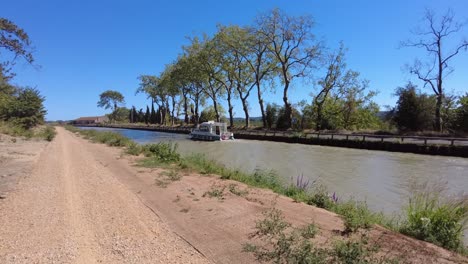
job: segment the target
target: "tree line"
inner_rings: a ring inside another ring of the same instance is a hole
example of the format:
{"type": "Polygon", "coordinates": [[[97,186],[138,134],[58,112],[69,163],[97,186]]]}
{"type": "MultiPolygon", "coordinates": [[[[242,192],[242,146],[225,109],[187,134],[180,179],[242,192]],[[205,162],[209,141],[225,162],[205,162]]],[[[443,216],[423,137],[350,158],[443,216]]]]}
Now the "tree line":
{"type": "MultiPolygon", "coordinates": [[[[228,26],[219,25],[216,32],[211,36],[205,34],[190,39],[190,44],[182,47],[182,51],[174,62],[167,65],[159,75],[141,75],[136,93],[144,93],[152,103],[144,109],[129,108],[119,116],[128,121],[172,125],[179,122],[187,124],[198,124],[202,117],[209,117],[220,122],[225,116],[230,126],[234,126],[233,104],[241,102],[246,128],[251,127],[249,99],[255,97],[260,110],[263,128],[293,129],[378,129],[386,126],[379,115],[379,107],[373,100],[377,92],[369,89],[369,82],[361,77],[360,73],[348,68],[346,62],[347,49],[342,42],[337,50],[330,49],[314,35],[314,22],[311,16],[291,16],[276,8],[268,13],[259,14],[251,25],[241,27],[236,25],[228,26]],[[289,100],[291,85],[304,80],[311,80],[311,98],[294,103],[289,100]],[[282,97],[282,105],[267,103],[263,99],[266,93],[279,93],[282,97]],[[227,103],[227,113],[220,106],[227,103]]],[[[397,88],[398,103],[390,113],[395,115],[388,119],[387,126],[395,126],[401,129],[416,130],[423,129],[443,131],[460,125],[448,125],[449,119],[444,112],[449,111],[444,104],[450,97],[452,102],[450,111],[455,111],[464,101],[463,97],[456,100],[445,91],[443,80],[452,70],[448,65],[451,59],[467,48],[467,42],[463,41],[451,51],[446,51],[444,44],[447,37],[460,31],[462,25],[454,22],[451,10],[438,21],[434,13],[428,10],[425,17],[428,30],[415,33],[420,39],[403,42],[401,46],[427,49],[427,60],[435,62],[427,67],[418,59],[407,69],[435,92],[432,101],[433,107],[424,108],[425,114],[431,120],[419,126],[408,126],[401,123],[404,115],[401,102],[406,95],[401,88],[397,88]]]]}

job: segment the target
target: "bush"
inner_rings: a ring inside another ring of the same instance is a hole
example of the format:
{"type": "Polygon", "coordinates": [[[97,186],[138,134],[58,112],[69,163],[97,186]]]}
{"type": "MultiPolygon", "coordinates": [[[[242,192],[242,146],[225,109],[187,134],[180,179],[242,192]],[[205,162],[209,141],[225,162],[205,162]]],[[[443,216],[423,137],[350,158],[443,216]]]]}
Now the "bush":
{"type": "Polygon", "coordinates": [[[180,154],[177,153],[177,144],[175,144],[160,142],[161,143],[153,144],[148,144],[143,146],[143,152],[145,156],[153,158],[160,162],[165,163],[179,162],[180,160],[180,154]]]}
{"type": "Polygon", "coordinates": [[[38,133],[38,136],[50,142],[51,141],[53,140],[56,135],[55,127],[51,126],[47,126],[38,133]]]}
{"type": "Polygon", "coordinates": [[[263,212],[265,219],[256,222],[256,231],[251,237],[257,237],[262,241],[263,245],[256,245],[248,243],[244,245],[244,251],[253,253],[256,258],[259,262],[288,263],[327,263],[327,256],[325,251],[315,247],[309,239],[315,236],[316,230],[312,224],[305,228],[298,229],[292,228],[290,224],[284,220],[282,213],[277,209],[271,209],[263,212]],[[302,232],[305,229],[314,231],[307,233],[302,232]]]}
{"type": "Polygon", "coordinates": [[[381,213],[377,214],[370,211],[370,210],[365,202],[359,202],[352,200],[342,203],[337,203],[333,206],[332,210],[343,217],[344,222],[345,226],[345,232],[354,232],[361,228],[367,229],[371,227],[375,223],[381,223],[383,220],[383,216],[381,213]]]}
{"type": "Polygon", "coordinates": [[[439,195],[435,193],[419,193],[412,197],[409,201],[408,207],[406,209],[406,220],[399,229],[403,233],[421,240],[427,241],[451,250],[459,251],[463,249],[463,243],[462,236],[465,225],[468,218],[468,203],[466,199],[447,201],[443,201],[439,195]]]}
{"type": "Polygon", "coordinates": [[[320,208],[329,209],[334,205],[334,201],[332,199],[329,195],[327,188],[323,185],[317,185],[314,189],[312,193],[307,197],[306,203],[310,205],[314,205],[320,208]]]}
{"type": "Polygon", "coordinates": [[[133,142],[132,142],[127,145],[126,152],[127,154],[137,156],[141,154],[143,150],[143,148],[139,145],[133,142]]]}

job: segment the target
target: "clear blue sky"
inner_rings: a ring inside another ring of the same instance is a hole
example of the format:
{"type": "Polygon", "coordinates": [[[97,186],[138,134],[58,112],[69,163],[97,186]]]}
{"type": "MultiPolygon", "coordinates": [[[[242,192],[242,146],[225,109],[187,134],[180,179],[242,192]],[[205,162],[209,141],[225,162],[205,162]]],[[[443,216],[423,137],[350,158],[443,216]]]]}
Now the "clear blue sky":
{"type": "MultiPolygon", "coordinates": [[[[17,85],[37,87],[46,98],[47,120],[66,120],[84,116],[105,114],[105,110],[97,108],[98,95],[107,89],[118,90],[124,94],[127,106],[145,107],[148,102],[143,95],[134,96],[138,83],[137,76],[141,74],[158,74],[166,64],[171,63],[181,51],[181,46],[187,44],[186,36],[205,33],[212,34],[216,29],[216,23],[246,25],[251,23],[258,12],[265,12],[277,7],[292,15],[311,14],[316,20],[315,34],[326,42],[329,47],[337,47],[340,40],[350,49],[347,56],[349,68],[359,71],[363,78],[370,80],[370,88],[380,92],[375,101],[380,105],[394,105],[396,98],[392,95],[396,87],[403,85],[411,78],[422,87],[421,83],[402,70],[404,65],[412,61],[419,52],[415,49],[398,49],[399,42],[411,37],[410,30],[420,24],[425,8],[431,8],[441,15],[450,7],[454,10],[459,20],[468,21],[468,0],[402,0],[386,1],[364,0],[347,1],[327,0],[308,0],[282,1],[276,0],[200,1],[182,0],[162,1],[59,1],[13,0],[0,3],[0,17],[8,18],[21,27],[28,33],[36,49],[35,55],[36,63],[42,67],[38,70],[20,61],[15,69],[17,76],[13,81],[17,85]]],[[[446,81],[448,90],[460,93],[468,91],[468,51],[452,61],[455,71],[446,81]]],[[[311,85],[298,82],[291,91],[291,101],[295,103],[302,99],[311,100],[309,94],[314,91],[311,85]]],[[[251,116],[260,116],[259,110],[254,96],[251,97],[251,116]]],[[[278,93],[267,96],[266,101],[281,103],[281,97],[278,93]]],[[[240,102],[236,102],[236,116],[243,116],[240,102]]],[[[468,25],[462,34],[468,38],[468,25]]]]}

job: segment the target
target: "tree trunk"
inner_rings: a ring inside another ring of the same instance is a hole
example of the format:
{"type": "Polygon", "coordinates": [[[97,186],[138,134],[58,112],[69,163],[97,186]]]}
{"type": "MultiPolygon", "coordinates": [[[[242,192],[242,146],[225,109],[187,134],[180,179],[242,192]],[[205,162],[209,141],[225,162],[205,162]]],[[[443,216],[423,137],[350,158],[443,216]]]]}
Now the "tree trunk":
{"type": "Polygon", "coordinates": [[[184,92],[185,89],[183,89],[184,105],[184,121],[187,125],[189,123],[188,110],[187,94],[185,90],[184,92]]]}
{"type": "Polygon", "coordinates": [[[289,86],[289,81],[286,80],[285,83],[283,94],[283,100],[285,108],[285,122],[286,128],[291,128],[292,126],[292,107],[288,100],[287,94],[289,86]]]}
{"type": "Polygon", "coordinates": [[[198,125],[199,123],[199,97],[197,94],[196,99],[194,103],[195,103],[195,114],[194,112],[195,116],[194,121],[195,121],[195,125],[198,125]]]}
{"type": "Polygon", "coordinates": [[[175,123],[174,122],[175,120],[174,115],[176,102],[174,97],[172,97],[172,111],[171,118],[172,116],[171,121],[171,126],[174,126],[175,123]]]}
{"type": "Polygon", "coordinates": [[[233,107],[231,101],[231,92],[228,91],[227,95],[228,109],[229,117],[230,127],[232,128],[234,126],[233,115],[233,107]]]}
{"type": "Polygon", "coordinates": [[[441,109],[442,107],[443,96],[440,92],[437,96],[437,99],[435,113],[435,129],[440,132],[443,130],[442,123],[441,109]]]}
{"type": "Polygon", "coordinates": [[[262,116],[263,128],[267,128],[267,124],[266,115],[265,111],[262,97],[260,84],[258,80],[256,83],[258,96],[259,103],[262,116]]]}
{"type": "Polygon", "coordinates": [[[317,107],[317,111],[316,126],[316,131],[320,131],[322,128],[322,118],[323,120],[322,113],[322,109],[323,103],[320,103],[316,102],[317,107]]]}
{"type": "Polygon", "coordinates": [[[250,124],[248,109],[247,101],[245,97],[244,99],[241,98],[242,103],[244,112],[245,114],[245,128],[249,128],[250,124]]]}
{"type": "Polygon", "coordinates": [[[212,98],[213,103],[214,111],[215,109],[216,118],[216,122],[220,122],[220,118],[218,110],[218,106],[217,101],[215,97],[212,98]]]}

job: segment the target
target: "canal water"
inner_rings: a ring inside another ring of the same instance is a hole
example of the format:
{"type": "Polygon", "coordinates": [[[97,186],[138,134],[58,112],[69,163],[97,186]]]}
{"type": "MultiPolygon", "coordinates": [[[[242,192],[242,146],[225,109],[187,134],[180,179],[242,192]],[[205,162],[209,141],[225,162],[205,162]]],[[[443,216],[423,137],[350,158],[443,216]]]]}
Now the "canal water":
{"type": "Polygon", "coordinates": [[[202,153],[228,167],[241,169],[246,172],[250,172],[256,169],[275,171],[286,183],[295,181],[296,177],[303,175],[312,181],[317,180],[328,188],[329,192],[334,192],[343,199],[353,197],[358,200],[365,200],[371,209],[389,214],[401,212],[409,197],[417,188],[416,186],[427,184],[445,187],[447,195],[458,195],[468,191],[468,159],[455,157],[433,156],[405,153],[377,151],[310,145],[294,144],[249,140],[240,140],[217,142],[190,141],[188,135],[123,129],[99,128],[84,128],[89,129],[108,130],[118,132],[139,143],[176,142],[181,154],[202,153]]]}

